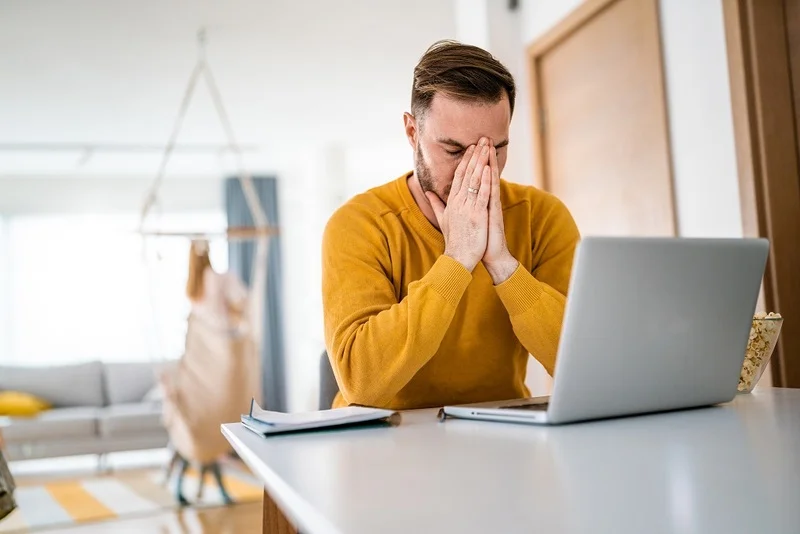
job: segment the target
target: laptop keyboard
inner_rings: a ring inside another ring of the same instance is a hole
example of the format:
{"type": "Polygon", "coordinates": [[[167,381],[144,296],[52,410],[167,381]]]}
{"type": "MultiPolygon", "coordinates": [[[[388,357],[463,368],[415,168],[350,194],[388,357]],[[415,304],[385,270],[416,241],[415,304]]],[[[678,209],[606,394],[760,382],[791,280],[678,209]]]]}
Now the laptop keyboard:
{"type": "Polygon", "coordinates": [[[502,409],[527,410],[534,411],[546,411],[548,407],[549,402],[534,402],[536,403],[531,403],[515,405],[500,406],[499,408],[502,409]]]}

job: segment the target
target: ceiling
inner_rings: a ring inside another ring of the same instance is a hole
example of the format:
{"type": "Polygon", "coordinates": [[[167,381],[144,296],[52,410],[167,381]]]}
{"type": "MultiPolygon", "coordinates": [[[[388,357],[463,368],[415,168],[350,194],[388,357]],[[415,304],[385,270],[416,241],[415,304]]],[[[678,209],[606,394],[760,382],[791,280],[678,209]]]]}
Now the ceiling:
{"type": "MultiPolygon", "coordinates": [[[[287,157],[297,157],[307,148],[339,144],[368,147],[370,143],[402,141],[401,114],[408,104],[412,68],[427,46],[437,39],[455,36],[452,2],[417,0],[307,0],[303,1],[71,0],[3,0],[0,7],[0,178],[34,175],[154,175],[198,53],[197,29],[207,27],[207,54],[240,143],[248,145],[247,164],[271,169],[287,157]]],[[[225,139],[207,90],[200,86],[190,106],[169,171],[176,174],[218,174],[234,166],[231,156],[218,149],[225,139]]]]}

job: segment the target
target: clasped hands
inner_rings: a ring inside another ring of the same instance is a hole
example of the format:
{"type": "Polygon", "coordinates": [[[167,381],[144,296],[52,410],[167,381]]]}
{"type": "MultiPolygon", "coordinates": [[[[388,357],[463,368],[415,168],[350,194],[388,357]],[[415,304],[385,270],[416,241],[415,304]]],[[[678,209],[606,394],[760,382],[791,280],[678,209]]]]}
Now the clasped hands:
{"type": "Polygon", "coordinates": [[[456,170],[446,206],[432,191],[425,193],[432,207],[445,241],[444,254],[456,260],[472,273],[479,261],[483,263],[496,286],[512,276],[519,263],[509,252],[506,241],[500,192],[500,179],[496,151],[491,140],[484,137],[478,143],[467,148],[456,170]]]}

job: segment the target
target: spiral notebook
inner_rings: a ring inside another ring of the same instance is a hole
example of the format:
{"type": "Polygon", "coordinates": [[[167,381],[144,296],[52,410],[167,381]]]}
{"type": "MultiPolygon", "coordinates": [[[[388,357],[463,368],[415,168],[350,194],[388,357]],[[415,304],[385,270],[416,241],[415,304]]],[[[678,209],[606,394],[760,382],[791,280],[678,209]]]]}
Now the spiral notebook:
{"type": "Polygon", "coordinates": [[[356,406],[335,409],[296,413],[286,413],[264,410],[254,400],[251,400],[250,413],[241,415],[241,422],[248,429],[262,436],[292,432],[296,432],[339,427],[346,427],[358,425],[380,424],[397,425],[400,421],[400,413],[396,411],[356,406]]]}

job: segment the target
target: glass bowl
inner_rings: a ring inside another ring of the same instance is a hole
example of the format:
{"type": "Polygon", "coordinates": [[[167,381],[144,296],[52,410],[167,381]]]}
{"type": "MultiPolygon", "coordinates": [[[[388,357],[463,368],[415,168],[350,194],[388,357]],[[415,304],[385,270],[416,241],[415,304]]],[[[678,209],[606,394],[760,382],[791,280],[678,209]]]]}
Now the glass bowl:
{"type": "Polygon", "coordinates": [[[747,345],[745,357],[739,379],[738,388],[739,393],[750,393],[757,384],[773,353],[784,320],[779,314],[772,313],[768,314],[758,314],[754,316],[747,345]]]}

